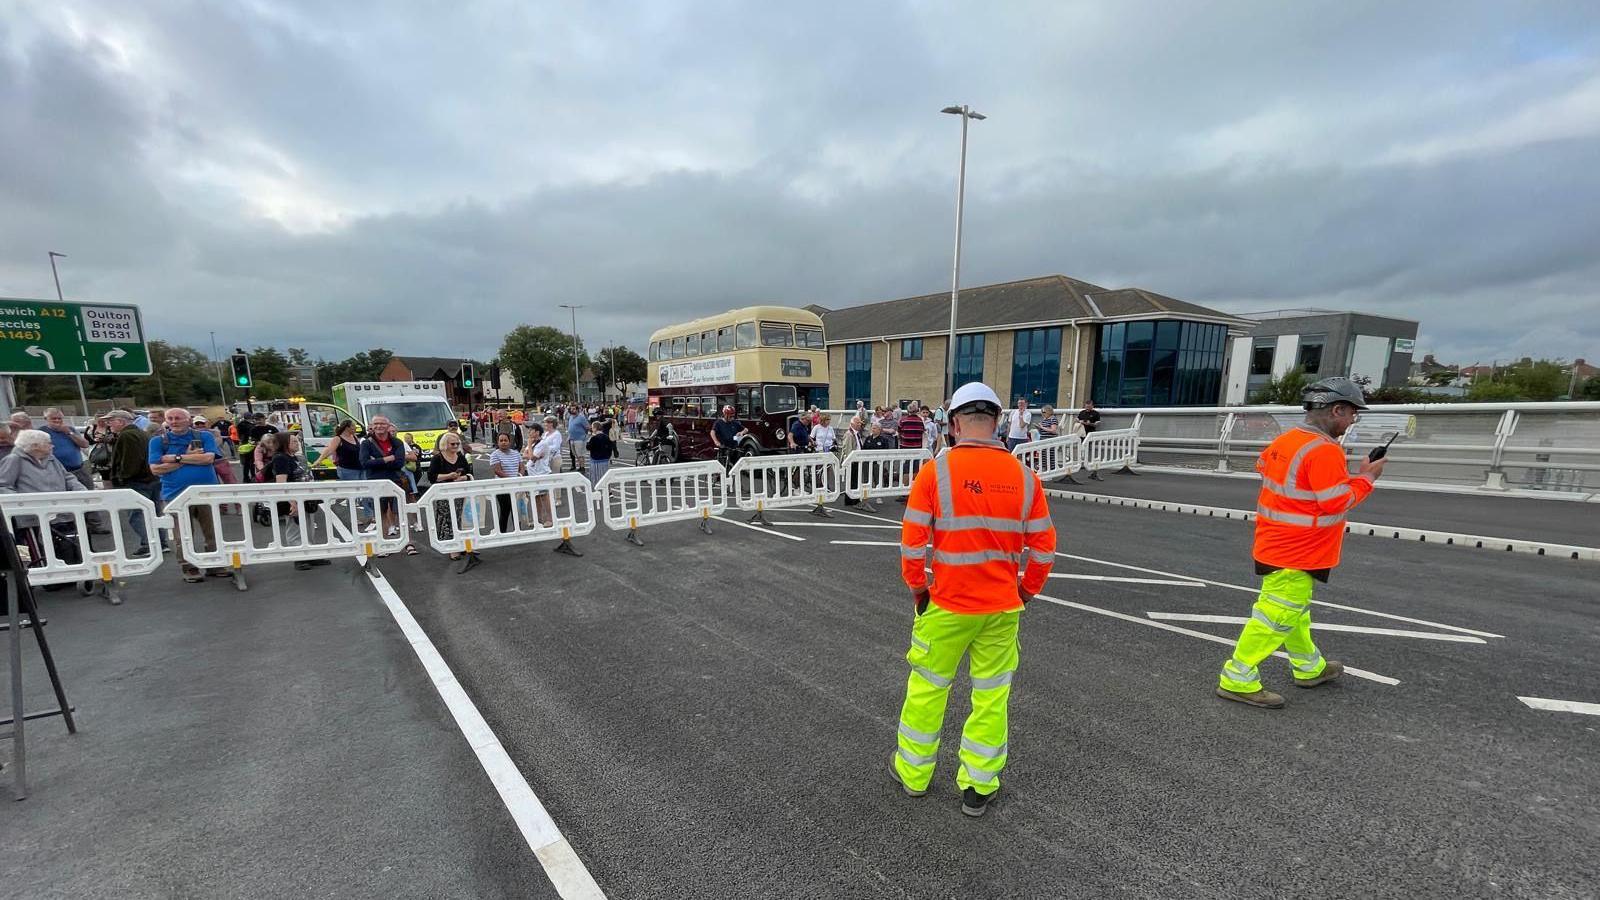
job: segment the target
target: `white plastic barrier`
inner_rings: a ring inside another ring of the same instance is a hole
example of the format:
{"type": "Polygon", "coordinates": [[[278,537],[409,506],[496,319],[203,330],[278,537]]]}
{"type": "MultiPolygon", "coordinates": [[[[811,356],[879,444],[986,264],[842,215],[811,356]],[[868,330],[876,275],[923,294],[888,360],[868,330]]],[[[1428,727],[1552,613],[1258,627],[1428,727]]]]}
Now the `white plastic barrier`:
{"type": "Polygon", "coordinates": [[[927,449],[903,449],[899,450],[856,450],[847,455],[842,464],[844,493],[852,499],[869,501],[873,498],[907,496],[920,466],[933,457],[927,449]]]}
{"type": "Polygon", "coordinates": [[[603,521],[612,530],[627,529],[629,542],[642,545],[635,532],[641,526],[693,519],[700,519],[702,529],[710,534],[709,519],[725,512],[728,502],[724,468],[713,460],[655,466],[612,469],[594,486],[603,521]]]}
{"type": "Polygon", "coordinates": [[[440,553],[473,553],[482,549],[558,540],[567,552],[571,552],[569,538],[592,533],[596,524],[590,484],[582,474],[568,473],[433,484],[416,504],[430,545],[440,553]]]}
{"type": "Polygon", "coordinates": [[[369,556],[397,552],[409,542],[404,492],[392,482],[377,480],[278,484],[208,485],[187,488],[167,506],[185,561],[200,568],[230,567],[240,590],[247,588],[240,569],[251,564],[369,556]],[[387,502],[400,510],[397,535],[383,535],[380,520],[373,518],[387,502]],[[195,517],[209,519],[216,539],[214,549],[206,551],[195,517]],[[223,507],[237,505],[243,515],[225,517],[223,507]]]}
{"type": "Polygon", "coordinates": [[[1024,466],[1032,470],[1042,479],[1048,479],[1071,475],[1083,468],[1082,437],[1074,433],[1021,444],[1011,451],[1024,466]]]}
{"type": "Polygon", "coordinates": [[[1104,469],[1127,468],[1137,462],[1139,435],[1137,427],[1119,430],[1099,431],[1090,434],[1084,439],[1082,448],[1083,468],[1093,473],[1104,469]]]}
{"type": "Polygon", "coordinates": [[[742,458],[729,472],[728,487],[733,504],[740,510],[757,512],[756,520],[765,521],[764,510],[810,506],[818,507],[838,499],[841,488],[839,464],[837,457],[830,453],[804,454],[759,456],[742,458]]]}
{"type": "Polygon", "coordinates": [[[40,585],[90,581],[99,581],[114,602],[118,602],[108,587],[114,579],[150,573],[163,562],[159,530],[165,523],[147,498],[129,489],[12,494],[0,494],[0,513],[15,534],[20,551],[27,545],[20,529],[34,527],[41,558],[32,558],[28,575],[30,584],[40,585]],[[59,557],[47,523],[73,526],[80,557],[79,562],[69,562],[59,557]],[[136,556],[120,526],[126,514],[141,512],[144,517],[149,550],[136,556]],[[110,525],[111,535],[99,536],[100,543],[111,545],[97,549],[90,544],[87,524],[90,513],[110,525]]]}

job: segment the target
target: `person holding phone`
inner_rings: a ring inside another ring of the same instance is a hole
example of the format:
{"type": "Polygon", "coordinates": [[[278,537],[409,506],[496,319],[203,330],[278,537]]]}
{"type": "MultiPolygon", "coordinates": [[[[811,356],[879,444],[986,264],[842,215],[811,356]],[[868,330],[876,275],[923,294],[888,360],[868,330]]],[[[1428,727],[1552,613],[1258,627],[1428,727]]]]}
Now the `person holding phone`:
{"type": "MultiPolygon", "coordinates": [[[[190,412],[180,407],[165,410],[163,418],[165,426],[148,444],[147,457],[151,472],[161,479],[161,494],[163,503],[168,505],[188,487],[220,483],[214,465],[219,451],[213,432],[193,429],[190,412]]],[[[209,508],[197,505],[189,508],[189,515],[202,540],[202,551],[213,552],[217,542],[209,508]]],[[[213,567],[203,573],[183,558],[182,541],[175,541],[183,581],[191,583],[201,581],[204,576],[231,577],[231,572],[227,568],[213,567]]]]}
{"type": "Polygon", "coordinates": [[[1231,656],[1222,666],[1216,696],[1260,708],[1281,709],[1285,698],[1262,687],[1258,665],[1283,645],[1292,668],[1295,687],[1312,688],[1336,680],[1345,672],[1342,663],[1325,659],[1311,637],[1310,607],[1314,582],[1327,583],[1339,561],[1347,513],[1371,494],[1386,462],[1379,451],[1363,461],[1357,474],[1350,475],[1339,439],[1355,424],[1366,404],[1361,387],[1346,377],[1332,377],[1312,383],[1303,391],[1304,423],[1282,433],[1262,451],[1256,467],[1261,479],[1252,555],[1263,586],[1231,656]]]}

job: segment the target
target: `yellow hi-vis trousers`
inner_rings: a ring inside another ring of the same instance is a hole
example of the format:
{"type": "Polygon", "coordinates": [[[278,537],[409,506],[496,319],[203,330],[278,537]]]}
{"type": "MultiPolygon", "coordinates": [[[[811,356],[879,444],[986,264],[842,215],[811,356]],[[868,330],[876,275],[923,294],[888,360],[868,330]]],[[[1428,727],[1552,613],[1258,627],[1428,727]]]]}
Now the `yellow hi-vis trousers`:
{"type": "Polygon", "coordinates": [[[1245,693],[1261,690],[1258,665],[1282,645],[1288,654],[1296,680],[1314,679],[1324,671],[1326,663],[1311,638],[1310,604],[1312,599],[1313,581],[1308,573],[1294,569],[1280,569],[1263,577],[1262,589],[1243,628],[1231,658],[1224,663],[1218,683],[1223,690],[1245,693]]]}
{"type": "Polygon", "coordinates": [[[915,620],[911,647],[906,657],[911,667],[898,730],[898,748],[891,761],[902,784],[914,790],[925,790],[933,775],[949,691],[963,655],[969,656],[969,671],[972,682],[972,708],[963,728],[956,781],[961,790],[970,787],[982,795],[999,790],[999,775],[1008,758],[1008,704],[1012,680],[1019,661],[1018,634],[1021,610],[987,614],[955,614],[932,604],[915,620]]]}

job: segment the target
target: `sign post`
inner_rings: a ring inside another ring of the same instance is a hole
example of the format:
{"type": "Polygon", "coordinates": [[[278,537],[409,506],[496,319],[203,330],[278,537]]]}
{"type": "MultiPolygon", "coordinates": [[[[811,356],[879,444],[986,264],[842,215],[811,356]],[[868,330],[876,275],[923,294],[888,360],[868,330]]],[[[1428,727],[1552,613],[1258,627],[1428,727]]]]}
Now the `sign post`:
{"type": "Polygon", "coordinates": [[[96,375],[139,376],[152,374],[151,358],[145,342],[139,310],[133,305],[102,303],[67,303],[42,300],[0,298],[0,375],[96,375]]]}

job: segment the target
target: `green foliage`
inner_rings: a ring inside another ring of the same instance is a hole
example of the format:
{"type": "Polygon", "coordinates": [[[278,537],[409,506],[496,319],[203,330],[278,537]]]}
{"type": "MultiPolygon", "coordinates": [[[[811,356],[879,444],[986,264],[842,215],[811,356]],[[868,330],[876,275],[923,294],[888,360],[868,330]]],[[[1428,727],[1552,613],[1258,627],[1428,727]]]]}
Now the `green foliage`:
{"type": "Polygon", "coordinates": [[[612,360],[613,351],[615,356],[614,387],[619,392],[625,390],[628,384],[645,381],[647,377],[647,361],[640,355],[625,347],[618,347],[603,349],[598,355],[594,364],[599,380],[603,382],[613,377],[612,360]]]}
{"type": "Polygon", "coordinates": [[[1469,388],[1466,398],[1471,402],[1488,402],[1497,403],[1517,401],[1523,399],[1520,390],[1514,385],[1508,382],[1485,380],[1473,383],[1469,388]]]}
{"type": "Polygon", "coordinates": [[[1286,405],[1297,406],[1302,403],[1302,393],[1309,380],[1301,368],[1297,367],[1285,373],[1282,378],[1272,380],[1255,394],[1251,399],[1251,403],[1263,405],[1286,405]]]}
{"type": "Polygon", "coordinates": [[[313,364],[308,353],[304,349],[290,347],[287,352],[289,364],[296,366],[304,366],[313,364]]]}
{"type": "Polygon", "coordinates": [[[282,395],[263,393],[262,383],[269,383],[275,385],[283,385],[289,382],[289,360],[282,352],[274,348],[256,347],[248,352],[252,379],[256,384],[252,392],[256,397],[277,397],[282,395]]]}
{"type": "Polygon", "coordinates": [[[1600,400],[1600,375],[1597,375],[1584,382],[1575,399],[1592,400],[1600,400]]]}
{"type": "Polygon", "coordinates": [[[1368,403],[1379,404],[1449,402],[1454,399],[1430,394],[1422,390],[1414,388],[1396,386],[1364,391],[1368,403]]]}
{"type": "Polygon", "coordinates": [[[351,381],[377,381],[382,370],[394,356],[392,351],[380,348],[358,353],[345,360],[338,362],[321,361],[317,364],[318,376],[318,383],[330,389],[333,385],[351,381]]]}
{"type": "MultiPolygon", "coordinates": [[[[516,379],[516,383],[530,399],[547,397],[554,393],[571,394],[572,384],[573,337],[554,327],[520,325],[506,335],[498,355],[502,369],[516,379]]],[[[587,367],[589,363],[580,341],[577,346],[580,367],[587,367]]]]}
{"type": "Polygon", "coordinates": [[[1468,399],[1475,402],[1553,401],[1566,394],[1570,380],[1564,365],[1550,360],[1540,360],[1510,365],[1497,371],[1490,379],[1475,381],[1468,389],[1468,399]]]}

